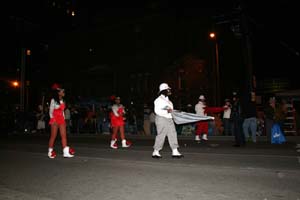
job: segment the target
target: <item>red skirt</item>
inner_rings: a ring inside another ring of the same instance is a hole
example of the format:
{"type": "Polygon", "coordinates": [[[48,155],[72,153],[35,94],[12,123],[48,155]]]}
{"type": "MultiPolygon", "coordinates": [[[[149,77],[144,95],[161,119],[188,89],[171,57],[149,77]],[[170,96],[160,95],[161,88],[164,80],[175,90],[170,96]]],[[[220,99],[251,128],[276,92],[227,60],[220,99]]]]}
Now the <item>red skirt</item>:
{"type": "Polygon", "coordinates": [[[49,124],[51,125],[55,123],[59,125],[64,125],[65,123],[65,119],[63,115],[63,111],[61,109],[57,109],[53,111],[53,117],[50,119],[49,124]]]}
{"type": "Polygon", "coordinates": [[[123,117],[121,116],[118,117],[112,114],[111,117],[111,126],[114,127],[124,126],[125,124],[123,117]]]}

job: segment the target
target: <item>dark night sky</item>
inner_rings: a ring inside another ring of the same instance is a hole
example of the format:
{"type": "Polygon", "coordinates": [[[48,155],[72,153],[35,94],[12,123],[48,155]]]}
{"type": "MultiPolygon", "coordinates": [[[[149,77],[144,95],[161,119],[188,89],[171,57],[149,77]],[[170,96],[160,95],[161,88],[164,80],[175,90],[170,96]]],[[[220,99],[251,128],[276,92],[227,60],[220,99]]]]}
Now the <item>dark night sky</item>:
{"type": "MultiPolygon", "coordinates": [[[[2,41],[5,50],[4,65],[1,69],[1,75],[15,75],[17,62],[16,52],[18,47],[25,46],[32,48],[34,53],[32,57],[35,65],[32,73],[49,73],[52,62],[51,51],[63,51],[68,44],[65,39],[70,33],[74,33],[78,36],[67,37],[73,45],[77,43],[81,45],[75,55],[69,55],[69,59],[76,56],[75,63],[84,63],[94,61],[96,56],[92,57],[83,56],[88,52],[84,49],[103,47],[95,52],[102,52],[96,57],[102,60],[98,65],[106,65],[121,66],[125,63],[134,63],[130,66],[126,65],[128,69],[138,66],[145,60],[152,60],[146,63],[150,66],[158,66],[167,65],[178,57],[193,51],[200,53],[204,56],[210,53],[205,49],[204,41],[209,30],[213,25],[220,34],[220,65],[226,69],[232,70],[239,56],[238,44],[237,39],[231,30],[231,24],[224,24],[214,25],[214,22],[221,22],[226,20],[238,6],[240,1],[210,1],[206,2],[184,1],[166,1],[152,0],[135,2],[131,1],[106,1],[70,0],[68,4],[57,4],[53,5],[52,0],[47,0],[35,1],[31,0],[27,1],[12,1],[7,10],[7,14],[4,18],[5,36],[2,41]],[[87,44],[84,37],[99,38],[93,43],[87,44]],[[72,17],[65,12],[67,8],[75,10],[76,16],[72,17]],[[220,16],[214,21],[212,16],[220,16]],[[113,48],[117,43],[119,48],[113,48]]],[[[299,13],[294,2],[290,1],[275,2],[262,4],[252,1],[245,1],[245,12],[248,18],[251,31],[254,73],[261,79],[268,77],[281,77],[293,79],[297,76],[296,70],[300,63],[299,53],[300,49],[300,43],[298,27],[299,13]]],[[[67,61],[61,61],[66,64],[65,72],[70,72],[67,61]]],[[[227,77],[228,72],[224,72],[227,77]]]]}

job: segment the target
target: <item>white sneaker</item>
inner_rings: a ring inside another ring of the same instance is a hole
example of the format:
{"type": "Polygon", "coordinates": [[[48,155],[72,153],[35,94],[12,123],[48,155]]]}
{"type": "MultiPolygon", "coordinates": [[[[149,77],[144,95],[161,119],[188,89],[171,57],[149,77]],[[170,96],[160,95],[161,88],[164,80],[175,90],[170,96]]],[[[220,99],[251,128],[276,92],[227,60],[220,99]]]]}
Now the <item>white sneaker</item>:
{"type": "Polygon", "coordinates": [[[202,139],[207,141],[208,140],[207,135],[208,134],[203,134],[202,137],[202,139]]]}
{"type": "Polygon", "coordinates": [[[179,152],[177,148],[175,149],[173,149],[172,152],[172,157],[175,158],[180,158],[184,156],[179,152]]]}
{"type": "Polygon", "coordinates": [[[123,148],[127,148],[131,146],[132,144],[132,143],[124,139],[123,141],[122,139],[122,146],[123,148]]]}
{"type": "Polygon", "coordinates": [[[56,156],[56,152],[51,148],[49,148],[48,151],[48,156],[50,159],[54,159],[56,156]]]}
{"type": "Polygon", "coordinates": [[[152,154],[152,158],[162,158],[162,157],[159,152],[158,150],[154,150],[152,154]]]}
{"type": "Polygon", "coordinates": [[[114,149],[117,149],[118,148],[117,144],[117,140],[115,139],[116,140],[111,140],[110,147],[114,149]]]}
{"type": "Polygon", "coordinates": [[[200,141],[201,140],[199,135],[196,135],[195,137],[195,141],[200,141]]]}
{"type": "Polygon", "coordinates": [[[73,150],[71,151],[70,147],[68,146],[66,146],[63,150],[63,157],[65,158],[69,158],[74,157],[73,150]]]}

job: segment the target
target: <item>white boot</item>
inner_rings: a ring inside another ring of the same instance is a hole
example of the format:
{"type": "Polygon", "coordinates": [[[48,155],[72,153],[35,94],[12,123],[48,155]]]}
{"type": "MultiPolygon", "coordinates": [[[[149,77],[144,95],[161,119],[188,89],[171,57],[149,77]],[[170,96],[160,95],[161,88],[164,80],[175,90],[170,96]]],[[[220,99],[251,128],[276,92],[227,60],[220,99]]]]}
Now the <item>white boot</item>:
{"type": "Polygon", "coordinates": [[[63,157],[68,158],[74,157],[75,156],[70,153],[70,148],[71,147],[67,146],[63,149],[63,157]]]}
{"type": "Polygon", "coordinates": [[[122,141],[122,146],[123,148],[127,148],[131,146],[131,142],[128,141],[124,139],[122,141]]]}
{"type": "Polygon", "coordinates": [[[172,157],[175,158],[180,158],[184,156],[179,152],[177,148],[175,149],[173,149],[172,152],[172,157]]]}
{"type": "Polygon", "coordinates": [[[52,159],[56,157],[56,152],[52,149],[54,148],[48,148],[48,157],[52,159]]]}
{"type": "Polygon", "coordinates": [[[207,135],[208,134],[203,134],[202,137],[202,139],[207,141],[208,140],[207,135]]]}
{"type": "Polygon", "coordinates": [[[110,147],[114,149],[117,149],[118,148],[117,144],[117,140],[115,139],[116,140],[111,140],[110,147]]]}
{"type": "Polygon", "coordinates": [[[196,135],[195,137],[195,141],[200,141],[201,140],[199,135],[196,135]]]}
{"type": "Polygon", "coordinates": [[[152,158],[162,158],[162,157],[159,152],[158,150],[154,150],[152,154],[152,158]]]}

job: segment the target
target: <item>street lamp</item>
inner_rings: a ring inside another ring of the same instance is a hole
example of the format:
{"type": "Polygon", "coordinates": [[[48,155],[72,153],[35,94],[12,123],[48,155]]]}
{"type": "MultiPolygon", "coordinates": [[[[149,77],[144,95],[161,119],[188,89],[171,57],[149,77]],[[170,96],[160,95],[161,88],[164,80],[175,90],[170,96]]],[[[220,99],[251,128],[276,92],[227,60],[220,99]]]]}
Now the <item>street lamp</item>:
{"type": "Polygon", "coordinates": [[[12,83],[11,83],[14,88],[15,86],[15,88],[19,86],[19,82],[17,81],[12,81],[12,83]]]}
{"type": "Polygon", "coordinates": [[[215,79],[216,77],[215,84],[215,101],[216,105],[220,106],[220,77],[219,60],[219,50],[218,43],[216,35],[216,33],[212,32],[209,35],[210,38],[215,41],[215,79]]]}

